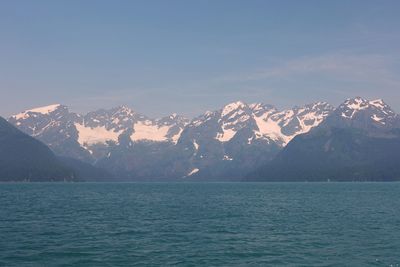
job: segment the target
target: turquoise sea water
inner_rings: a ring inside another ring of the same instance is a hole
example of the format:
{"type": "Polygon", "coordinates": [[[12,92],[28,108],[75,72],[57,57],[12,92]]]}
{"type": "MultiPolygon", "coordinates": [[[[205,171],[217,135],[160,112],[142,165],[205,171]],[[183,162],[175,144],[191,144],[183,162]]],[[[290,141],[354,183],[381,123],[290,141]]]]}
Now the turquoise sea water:
{"type": "Polygon", "coordinates": [[[169,265],[192,266],[400,266],[400,183],[171,183],[103,183],[39,184],[0,184],[0,266],[164,266],[169,265]]]}

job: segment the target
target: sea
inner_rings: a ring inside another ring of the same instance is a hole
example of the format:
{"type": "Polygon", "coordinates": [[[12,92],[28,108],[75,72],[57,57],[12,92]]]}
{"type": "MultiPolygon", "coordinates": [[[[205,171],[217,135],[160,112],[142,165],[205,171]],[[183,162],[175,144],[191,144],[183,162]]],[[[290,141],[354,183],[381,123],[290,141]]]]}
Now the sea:
{"type": "Polygon", "coordinates": [[[400,266],[400,183],[5,183],[0,185],[0,266],[211,266],[400,266]]]}

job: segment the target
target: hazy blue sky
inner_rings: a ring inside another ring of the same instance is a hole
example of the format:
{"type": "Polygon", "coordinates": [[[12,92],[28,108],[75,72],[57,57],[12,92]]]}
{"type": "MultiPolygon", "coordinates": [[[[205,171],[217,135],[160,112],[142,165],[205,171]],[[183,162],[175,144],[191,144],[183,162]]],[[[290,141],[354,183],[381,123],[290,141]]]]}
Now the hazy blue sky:
{"type": "Polygon", "coordinates": [[[64,0],[35,1],[1,0],[0,5],[0,114],[6,116],[28,108],[55,103],[62,103],[79,112],[125,104],[152,117],[176,112],[189,116],[216,109],[233,100],[270,103],[280,108],[321,100],[337,104],[346,98],[359,95],[368,98],[384,98],[396,111],[400,111],[400,1],[349,1],[281,1],[186,0],[140,1],[84,1],[64,0]]]}

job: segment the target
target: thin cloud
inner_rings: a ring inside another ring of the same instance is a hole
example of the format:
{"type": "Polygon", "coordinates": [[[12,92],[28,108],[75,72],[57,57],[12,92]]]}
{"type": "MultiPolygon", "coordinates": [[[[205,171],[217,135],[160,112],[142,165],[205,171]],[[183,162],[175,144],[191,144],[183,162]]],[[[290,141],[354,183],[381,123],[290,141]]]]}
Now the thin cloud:
{"type": "Polygon", "coordinates": [[[400,86],[400,80],[392,68],[392,64],[394,64],[395,58],[381,55],[354,55],[335,54],[313,57],[308,57],[287,61],[275,66],[257,70],[239,75],[224,77],[222,80],[234,82],[246,82],[276,79],[289,79],[293,77],[312,75],[322,75],[327,76],[334,80],[341,81],[358,82],[380,84],[387,86],[400,86]]]}

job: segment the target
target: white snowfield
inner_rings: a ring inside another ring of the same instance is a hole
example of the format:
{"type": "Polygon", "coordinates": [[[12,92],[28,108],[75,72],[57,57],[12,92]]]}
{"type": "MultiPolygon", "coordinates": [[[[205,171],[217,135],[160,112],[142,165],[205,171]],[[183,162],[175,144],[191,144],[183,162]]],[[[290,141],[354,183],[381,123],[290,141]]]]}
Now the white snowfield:
{"type": "Polygon", "coordinates": [[[167,135],[171,127],[169,126],[162,126],[154,125],[151,121],[147,121],[135,123],[133,127],[134,131],[134,132],[131,136],[131,140],[134,141],[139,141],[143,140],[159,142],[168,140],[167,135]]]}
{"type": "Polygon", "coordinates": [[[95,127],[91,128],[75,122],[75,126],[78,132],[78,142],[82,147],[86,148],[92,145],[99,144],[105,144],[110,141],[114,141],[112,142],[118,143],[118,138],[122,131],[116,132],[113,130],[107,130],[104,126],[100,127],[95,127]]]}
{"type": "Polygon", "coordinates": [[[225,129],[223,126],[222,128],[223,132],[217,134],[216,139],[220,141],[221,142],[226,142],[230,140],[235,136],[236,132],[235,130],[229,129],[225,129]]]}
{"type": "Polygon", "coordinates": [[[54,111],[62,105],[59,104],[52,104],[54,105],[50,105],[42,107],[32,109],[28,110],[25,111],[13,116],[14,118],[18,120],[21,119],[25,119],[30,116],[28,115],[31,113],[36,113],[45,115],[50,113],[54,111]]]}
{"type": "Polygon", "coordinates": [[[228,104],[224,107],[221,113],[221,117],[224,117],[229,114],[233,111],[237,110],[246,106],[247,105],[240,101],[239,101],[228,104]]]}
{"type": "Polygon", "coordinates": [[[267,112],[259,117],[255,116],[254,118],[256,122],[258,129],[255,133],[257,139],[264,138],[264,137],[269,138],[270,138],[275,141],[281,141],[286,144],[289,141],[290,137],[284,135],[280,126],[279,125],[279,121],[274,121],[267,112]]]}

